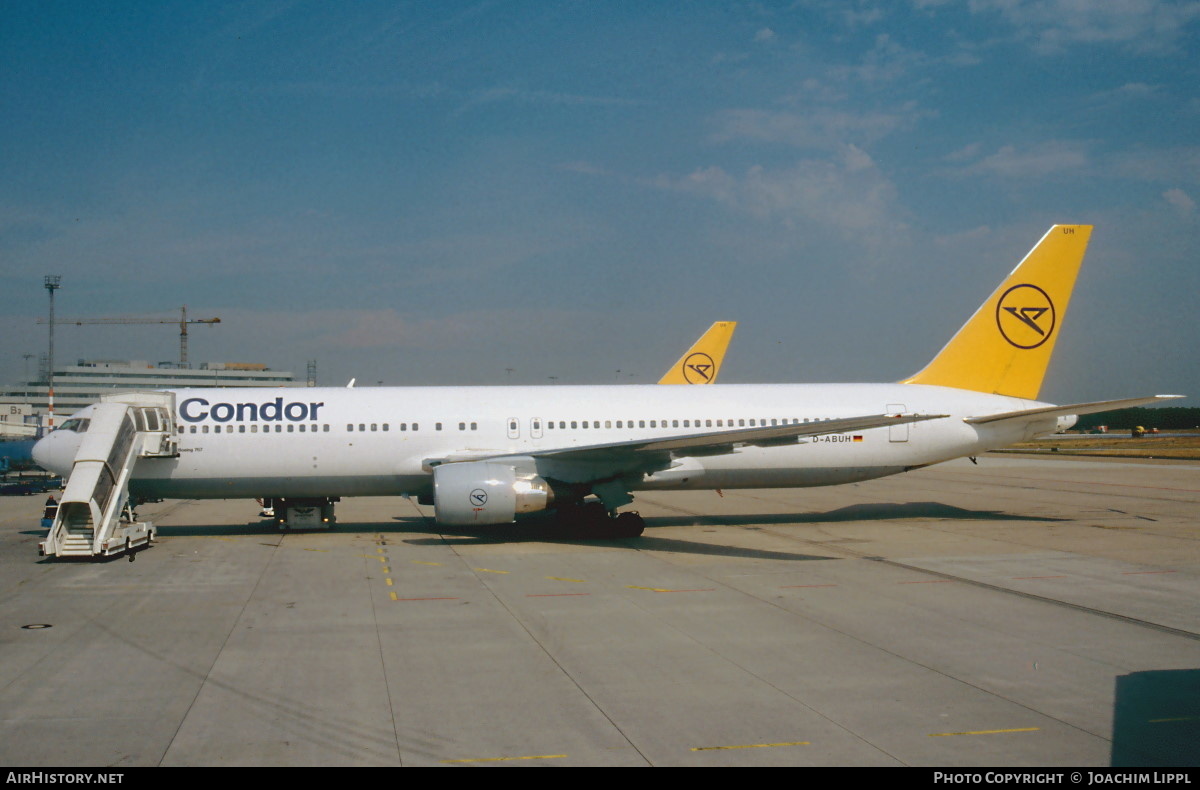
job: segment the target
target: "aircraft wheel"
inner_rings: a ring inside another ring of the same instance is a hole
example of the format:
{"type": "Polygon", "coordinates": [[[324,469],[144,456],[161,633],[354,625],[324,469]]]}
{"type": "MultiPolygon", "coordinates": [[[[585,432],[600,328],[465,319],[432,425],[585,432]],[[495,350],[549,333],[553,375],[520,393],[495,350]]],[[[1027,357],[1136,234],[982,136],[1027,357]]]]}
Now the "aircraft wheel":
{"type": "Polygon", "coordinates": [[[645,523],[640,514],[633,512],[625,512],[618,515],[613,520],[613,531],[616,537],[638,537],[643,534],[645,527],[645,523]]]}

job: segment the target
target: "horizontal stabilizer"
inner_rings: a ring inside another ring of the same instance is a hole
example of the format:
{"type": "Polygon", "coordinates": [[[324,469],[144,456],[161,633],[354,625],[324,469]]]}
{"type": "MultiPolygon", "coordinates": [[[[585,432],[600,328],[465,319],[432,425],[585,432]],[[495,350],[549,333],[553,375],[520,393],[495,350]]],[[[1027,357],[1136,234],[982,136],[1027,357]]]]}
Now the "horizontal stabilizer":
{"type": "Polygon", "coordinates": [[[1037,417],[1054,417],[1083,415],[1145,405],[1163,400],[1178,399],[1186,396],[1180,395],[1158,395],[1143,397],[1045,407],[1001,413],[977,417],[965,418],[967,424],[984,424],[1007,420],[1027,419],[1037,417]]]}

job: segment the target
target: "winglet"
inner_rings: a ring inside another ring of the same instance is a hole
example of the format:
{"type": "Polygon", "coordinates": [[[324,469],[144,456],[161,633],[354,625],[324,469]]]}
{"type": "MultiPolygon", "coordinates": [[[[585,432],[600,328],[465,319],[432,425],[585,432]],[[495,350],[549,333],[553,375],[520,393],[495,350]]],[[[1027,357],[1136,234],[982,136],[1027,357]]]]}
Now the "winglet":
{"type": "Polygon", "coordinates": [[[1092,225],[1054,225],[927,367],[903,383],[945,386],[1036,400],[1066,312],[1072,290],[1090,238],[1092,225]]]}
{"type": "Polygon", "coordinates": [[[725,321],[714,323],[701,337],[668,371],[658,383],[663,384],[710,384],[715,382],[726,351],[738,322],[725,321]]]}

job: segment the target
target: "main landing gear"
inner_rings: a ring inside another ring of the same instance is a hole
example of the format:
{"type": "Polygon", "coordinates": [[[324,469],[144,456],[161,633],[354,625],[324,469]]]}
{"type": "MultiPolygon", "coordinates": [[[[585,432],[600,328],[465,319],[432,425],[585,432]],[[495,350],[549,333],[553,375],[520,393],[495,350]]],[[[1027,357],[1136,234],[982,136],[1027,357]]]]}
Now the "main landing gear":
{"type": "Polygon", "coordinates": [[[604,505],[598,501],[561,505],[557,510],[556,518],[565,531],[579,537],[603,539],[639,537],[644,532],[645,522],[637,512],[628,511],[610,516],[604,505]]]}

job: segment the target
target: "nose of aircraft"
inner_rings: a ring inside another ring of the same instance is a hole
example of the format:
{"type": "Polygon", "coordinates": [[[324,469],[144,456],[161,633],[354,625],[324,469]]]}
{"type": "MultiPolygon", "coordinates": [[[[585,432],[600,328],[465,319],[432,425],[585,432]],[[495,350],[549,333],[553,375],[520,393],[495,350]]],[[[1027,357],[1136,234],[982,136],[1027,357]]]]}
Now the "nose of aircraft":
{"type": "Polygon", "coordinates": [[[69,432],[56,431],[47,435],[33,445],[31,455],[35,463],[43,468],[62,476],[68,475],[77,449],[78,441],[69,441],[77,436],[69,432]]]}

